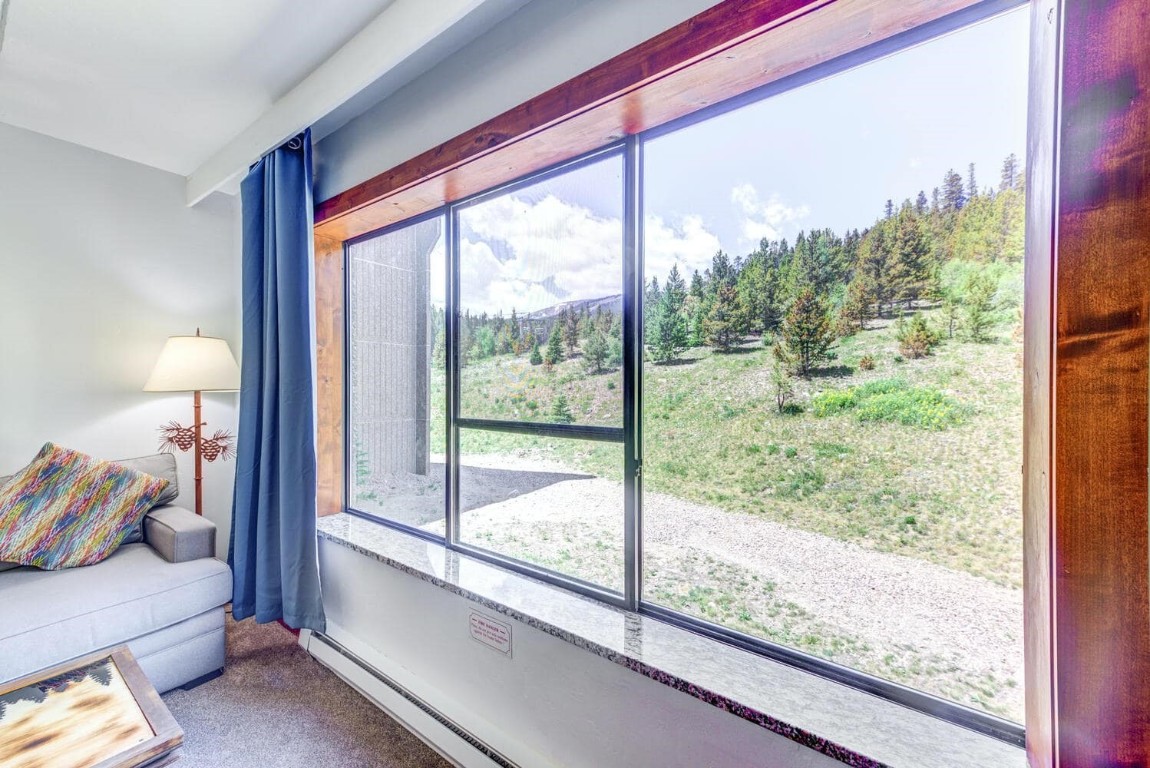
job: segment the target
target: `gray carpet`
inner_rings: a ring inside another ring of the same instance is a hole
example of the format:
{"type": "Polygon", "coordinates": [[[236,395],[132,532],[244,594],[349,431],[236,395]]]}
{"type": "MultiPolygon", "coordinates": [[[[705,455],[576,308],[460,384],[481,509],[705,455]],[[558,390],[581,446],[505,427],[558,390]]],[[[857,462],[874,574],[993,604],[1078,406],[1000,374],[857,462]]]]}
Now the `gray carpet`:
{"type": "Polygon", "coordinates": [[[174,768],[443,768],[450,764],[298,647],[295,636],[277,624],[256,625],[253,620],[233,622],[229,615],[227,630],[227,668],[224,676],[189,691],[175,690],[162,697],[185,733],[185,744],[174,768]]]}

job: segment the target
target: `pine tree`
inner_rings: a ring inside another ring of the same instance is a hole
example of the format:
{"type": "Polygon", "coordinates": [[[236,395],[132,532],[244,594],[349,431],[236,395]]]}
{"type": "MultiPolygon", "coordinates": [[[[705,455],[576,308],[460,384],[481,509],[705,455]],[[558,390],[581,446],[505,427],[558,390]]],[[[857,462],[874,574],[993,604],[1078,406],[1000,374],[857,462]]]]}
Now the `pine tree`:
{"type": "Polygon", "coordinates": [[[689,339],[687,319],[669,298],[669,291],[664,296],[655,314],[651,336],[650,352],[652,360],[657,363],[665,363],[677,359],[689,346],[689,339]]]}
{"type": "Polygon", "coordinates": [[[579,317],[572,306],[568,305],[564,314],[563,325],[563,340],[566,350],[566,357],[573,357],[578,347],[580,326],[579,317]]]}
{"type": "Polygon", "coordinates": [[[602,373],[608,356],[608,341],[606,333],[598,327],[589,323],[593,327],[583,345],[583,363],[585,370],[593,374],[602,373]]]}
{"type": "Polygon", "coordinates": [[[676,262],[668,274],[665,286],[665,292],[677,296],[680,304],[687,294],[687,286],[679,271],[676,262]]]}
{"type": "Polygon", "coordinates": [[[564,359],[563,342],[563,324],[557,319],[553,324],[544,355],[544,362],[550,365],[556,365],[564,359]]]}
{"type": "Polygon", "coordinates": [[[753,258],[740,273],[736,286],[739,301],[745,311],[749,327],[753,331],[757,330],[765,334],[773,333],[777,329],[781,319],[779,272],[775,266],[767,264],[764,258],[753,258]]]}
{"type": "Polygon", "coordinates": [[[693,273],[689,293],[693,297],[702,300],[705,295],[705,285],[702,277],[697,269],[693,273]]]}
{"type": "Polygon", "coordinates": [[[544,362],[538,344],[532,344],[529,360],[530,365],[535,366],[540,365],[544,362]]]}
{"type": "Polygon", "coordinates": [[[706,344],[704,329],[705,319],[708,313],[708,301],[704,298],[698,298],[693,295],[689,295],[683,309],[683,314],[687,318],[688,332],[688,342],[690,347],[700,347],[706,344]]]}
{"type": "Polygon", "coordinates": [[[550,414],[550,419],[552,423],[561,424],[572,424],[575,420],[574,416],[571,411],[566,397],[564,393],[560,393],[553,402],[550,414]]]}
{"type": "Polygon", "coordinates": [[[892,199],[887,198],[884,208],[884,218],[891,218],[894,214],[895,210],[894,205],[892,199]]]}
{"type": "Polygon", "coordinates": [[[879,222],[864,235],[859,251],[859,256],[855,279],[862,279],[867,294],[875,304],[876,315],[881,316],[886,308],[892,306],[897,294],[896,287],[891,277],[891,271],[894,263],[892,222],[888,220],[879,222]]]}
{"type": "Polygon", "coordinates": [[[740,343],[745,329],[745,322],[734,286],[723,282],[716,293],[711,307],[703,322],[703,330],[706,342],[719,351],[727,352],[740,343]]]}
{"type": "Polygon", "coordinates": [[[916,359],[931,354],[933,349],[940,341],[938,333],[928,325],[924,317],[916,313],[911,318],[909,322],[905,322],[900,318],[896,331],[896,338],[899,343],[899,352],[907,358],[916,359]]]}
{"type": "Polygon", "coordinates": [[[920,218],[914,214],[913,209],[908,205],[903,206],[894,221],[894,235],[892,244],[893,258],[889,274],[894,300],[905,301],[908,307],[927,292],[930,275],[929,260],[930,244],[920,218]]]}
{"type": "Polygon", "coordinates": [[[517,356],[521,354],[526,348],[522,342],[519,320],[515,309],[513,308],[511,314],[508,329],[511,351],[517,356]]]}
{"type": "Polygon", "coordinates": [[[842,305],[839,309],[836,326],[836,333],[841,339],[850,336],[866,327],[866,322],[872,315],[872,308],[873,301],[865,281],[862,277],[857,277],[848,284],[842,305]]]}
{"type": "Polygon", "coordinates": [[[612,313],[610,324],[607,330],[607,365],[611,367],[621,367],[623,360],[622,325],[619,317],[612,313]]]}
{"type": "Polygon", "coordinates": [[[920,190],[916,198],[915,205],[915,211],[917,215],[924,216],[928,213],[929,205],[925,191],[920,190]]]}
{"type": "Polygon", "coordinates": [[[720,250],[715,255],[712,260],[712,266],[710,271],[711,277],[711,289],[712,293],[717,292],[719,286],[724,285],[733,285],[736,278],[736,270],[729,256],[724,252],[720,250]]]}
{"type": "Polygon", "coordinates": [[[950,212],[955,212],[961,209],[965,205],[967,198],[964,190],[962,177],[951,168],[944,176],[943,189],[943,209],[950,212]]]}
{"type": "Polygon", "coordinates": [[[1018,180],[1019,166],[1017,157],[1013,152],[1004,159],[1001,172],[999,192],[1016,189],[1018,180]]]}
{"type": "Polygon", "coordinates": [[[675,264],[666,279],[666,285],[658,305],[652,315],[653,326],[647,334],[648,342],[653,360],[658,363],[667,362],[677,358],[689,345],[687,320],[682,311],[688,295],[685,282],[682,278],[675,264]]]}
{"type": "Polygon", "coordinates": [[[657,277],[652,277],[650,281],[645,287],[643,299],[643,316],[646,342],[650,343],[649,335],[653,326],[654,316],[662,296],[662,292],[657,277]]]}
{"type": "Polygon", "coordinates": [[[993,324],[997,287],[993,279],[985,271],[981,269],[969,275],[963,290],[964,330],[970,340],[976,342],[985,342],[990,340],[989,330],[993,324]]]}
{"type": "Polygon", "coordinates": [[[799,375],[805,377],[822,362],[832,359],[830,352],[834,338],[826,305],[811,289],[805,289],[793,302],[781,329],[781,343],[775,346],[782,358],[799,375]]]}
{"type": "Polygon", "coordinates": [[[977,197],[978,193],[978,189],[975,176],[975,165],[972,161],[968,166],[967,189],[968,200],[977,197]]]}

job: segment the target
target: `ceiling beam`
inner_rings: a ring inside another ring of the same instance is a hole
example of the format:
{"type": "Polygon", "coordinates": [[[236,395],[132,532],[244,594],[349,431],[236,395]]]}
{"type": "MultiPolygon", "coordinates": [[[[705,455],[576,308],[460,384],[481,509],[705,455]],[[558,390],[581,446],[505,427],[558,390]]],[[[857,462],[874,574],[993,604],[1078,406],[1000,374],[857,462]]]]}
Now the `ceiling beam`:
{"type": "Polygon", "coordinates": [[[195,170],[186,181],[186,201],[191,207],[235,178],[265,153],[332,112],[383,76],[400,66],[422,48],[436,40],[491,0],[437,0],[434,4],[422,0],[396,0],[371,22],[294,88],[273,104],[265,113],[195,170]]]}

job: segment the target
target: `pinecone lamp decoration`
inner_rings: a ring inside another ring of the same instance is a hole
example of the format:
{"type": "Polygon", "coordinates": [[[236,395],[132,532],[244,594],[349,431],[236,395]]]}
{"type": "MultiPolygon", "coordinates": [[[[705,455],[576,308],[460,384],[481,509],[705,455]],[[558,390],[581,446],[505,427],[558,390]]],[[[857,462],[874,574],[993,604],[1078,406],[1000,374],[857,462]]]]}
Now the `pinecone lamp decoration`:
{"type": "Polygon", "coordinates": [[[228,460],[236,455],[234,435],[225,430],[216,430],[210,437],[204,438],[203,431],[204,423],[201,417],[201,391],[237,391],[241,373],[225,339],[201,336],[198,328],[195,336],[174,336],[169,338],[143,390],[151,392],[193,391],[194,420],[192,426],[184,426],[173,420],[160,427],[160,450],[169,452],[194,450],[195,462],[195,513],[202,515],[202,459],[212,462],[218,459],[228,460]]]}

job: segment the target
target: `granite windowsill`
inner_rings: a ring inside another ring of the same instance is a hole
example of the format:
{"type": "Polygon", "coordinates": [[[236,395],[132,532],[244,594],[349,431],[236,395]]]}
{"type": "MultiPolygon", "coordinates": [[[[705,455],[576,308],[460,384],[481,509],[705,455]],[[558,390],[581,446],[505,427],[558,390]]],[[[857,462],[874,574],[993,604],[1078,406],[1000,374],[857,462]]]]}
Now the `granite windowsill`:
{"type": "Polygon", "coordinates": [[[994,739],[786,665],[695,634],[649,617],[622,610],[352,515],[340,514],[319,519],[319,536],[552,635],[853,766],[901,768],[1024,768],[1025,751],[994,739]]]}

